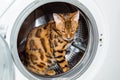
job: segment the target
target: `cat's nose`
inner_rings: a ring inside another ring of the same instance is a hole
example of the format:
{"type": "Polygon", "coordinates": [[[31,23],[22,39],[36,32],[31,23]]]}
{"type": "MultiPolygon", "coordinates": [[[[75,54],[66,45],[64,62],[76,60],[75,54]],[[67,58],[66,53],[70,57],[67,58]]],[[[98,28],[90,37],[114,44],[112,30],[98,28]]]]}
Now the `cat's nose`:
{"type": "Polygon", "coordinates": [[[67,39],[70,39],[70,35],[69,36],[68,34],[67,39]]]}
{"type": "Polygon", "coordinates": [[[70,40],[72,38],[67,38],[67,40],[70,40]]]}

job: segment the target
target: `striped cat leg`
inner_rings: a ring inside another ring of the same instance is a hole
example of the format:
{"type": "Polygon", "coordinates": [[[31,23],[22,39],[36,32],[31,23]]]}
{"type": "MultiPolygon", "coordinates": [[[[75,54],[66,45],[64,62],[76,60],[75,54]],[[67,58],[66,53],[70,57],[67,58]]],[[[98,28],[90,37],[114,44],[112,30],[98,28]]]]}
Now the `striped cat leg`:
{"type": "Polygon", "coordinates": [[[46,61],[48,69],[46,71],[46,75],[47,75],[51,76],[56,75],[56,71],[55,71],[49,68],[55,64],[55,58],[54,60],[53,56],[49,55],[51,53],[49,53],[45,55],[47,56],[46,57],[47,61],[46,61]]]}
{"type": "Polygon", "coordinates": [[[70,68],[69,67],[68,61],[66,60],[65,55],[66,51],[56,51],[58,52],[54,52],[56,53],[54,54],[57,61],[63,72],[67,72],[70,68]]]}

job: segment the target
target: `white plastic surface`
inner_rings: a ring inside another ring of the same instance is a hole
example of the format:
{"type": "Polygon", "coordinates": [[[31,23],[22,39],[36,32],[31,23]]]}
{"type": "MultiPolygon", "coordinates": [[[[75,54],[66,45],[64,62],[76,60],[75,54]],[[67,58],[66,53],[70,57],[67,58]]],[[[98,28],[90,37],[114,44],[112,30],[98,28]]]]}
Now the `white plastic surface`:
{"type": "Polygon", "coordinates": [[[12,4],[14,1],[15,0],[0,0],[0,17],[3,15],[12,4]]]}
{"type": "Polygon", "coordinates": [[[0,80],[14,80],[14,71],[12,59],[8,46],[4,39],[0,36],[0,80]]]}

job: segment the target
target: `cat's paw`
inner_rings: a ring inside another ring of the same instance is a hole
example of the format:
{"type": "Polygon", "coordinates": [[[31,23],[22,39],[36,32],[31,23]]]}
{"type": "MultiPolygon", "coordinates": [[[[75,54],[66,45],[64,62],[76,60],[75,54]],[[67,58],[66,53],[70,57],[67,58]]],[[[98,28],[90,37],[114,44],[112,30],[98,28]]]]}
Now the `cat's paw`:
{"type": "Polygon", "coordinates": [[[51,76],[56,75],[56,72],[53,70],[48,70],[46,74],[47,75],[51,76]]]}

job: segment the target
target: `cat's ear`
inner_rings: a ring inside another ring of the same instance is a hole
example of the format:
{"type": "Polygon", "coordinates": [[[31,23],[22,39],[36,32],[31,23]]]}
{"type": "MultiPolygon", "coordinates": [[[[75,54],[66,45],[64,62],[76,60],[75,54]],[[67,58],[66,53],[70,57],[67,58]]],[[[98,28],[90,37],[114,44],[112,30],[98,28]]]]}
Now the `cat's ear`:
{"type": "Polygon", "coordinates": [[[80,13],[79,15],[79,13],[81,12],[77,11],[73,13],[72,21],[73,20],[77,22],[78,22],[79,18],[80,13]]]}
{"type": "Polygon", "coordinates": [[[61,23],[63,20],[61,16],[59,14],[53,13],[53,17],[55,22],[57,23],[61,23]]]}

